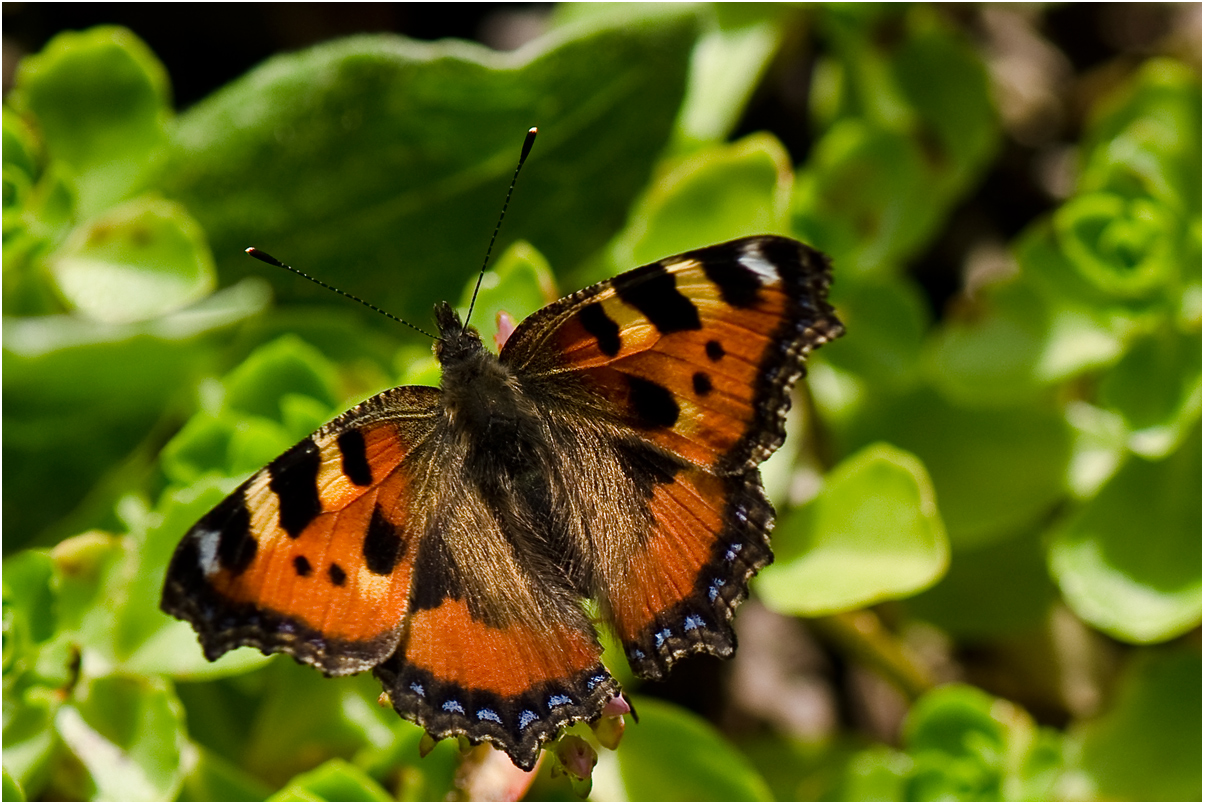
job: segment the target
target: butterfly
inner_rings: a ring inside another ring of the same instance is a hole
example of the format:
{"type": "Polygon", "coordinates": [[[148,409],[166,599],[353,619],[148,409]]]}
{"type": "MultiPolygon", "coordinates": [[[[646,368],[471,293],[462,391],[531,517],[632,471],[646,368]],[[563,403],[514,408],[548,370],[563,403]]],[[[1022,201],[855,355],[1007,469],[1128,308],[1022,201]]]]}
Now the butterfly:
{"type": "Polygon", "coordinates": [[[774,516],[757,467],[783,443],[785,415],[809,351],[842,335],[843,328],[826,299],[832,273],[825,255],[793,239],[768,235],[735,240],[659,260],[562,298],[519,323],[496,357],[446,302],[435,308],[441,387],[398,386],[354,406],[257,472],[187,531],[170,562],[160,607],[193,625],[210,661],[241,645],[287,654],[332,676],[372,670],[398,713],[437,738],[458,735],[497,746],[525,771],[535,766],[541,747],[570,722],[596,719],[621,687],[602,664],[598,627],[611,629],[638,677],[660,680],[680,658],[699,651],[729,657],[737,645],[730,621],[754,574],[773,559],[768,539],[774,516]]]}

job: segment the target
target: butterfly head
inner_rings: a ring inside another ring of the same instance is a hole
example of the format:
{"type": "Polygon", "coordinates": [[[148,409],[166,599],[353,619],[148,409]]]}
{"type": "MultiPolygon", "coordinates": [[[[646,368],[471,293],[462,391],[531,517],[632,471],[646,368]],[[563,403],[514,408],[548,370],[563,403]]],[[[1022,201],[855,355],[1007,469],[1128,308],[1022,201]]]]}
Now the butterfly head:
{"type": "Polygon", "coordinates": [[[458,314],[447,301],[435,306],[435,314],[439,332],[439,336],[434,345],[434,351],[437,359],[444,368],[484,349],[480,335],[476,328],[463,324],[458,314]]]}

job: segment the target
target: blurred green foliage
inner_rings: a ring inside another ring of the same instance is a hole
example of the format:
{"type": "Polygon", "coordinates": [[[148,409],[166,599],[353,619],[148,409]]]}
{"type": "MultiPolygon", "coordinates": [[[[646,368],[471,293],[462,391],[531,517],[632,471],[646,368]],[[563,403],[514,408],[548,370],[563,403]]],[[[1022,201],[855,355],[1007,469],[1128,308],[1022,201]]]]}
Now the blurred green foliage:
{"type": "MultiPolygon", "coordinates": [[[[190,628],[156,609],[168,556],[187,528],[249,474],[350,404],[396,383],[438,382],[428,349],[393,327],[239,254],[252,243],[296,261],[309,272],[420,323],[435,300],[466,298],[526,126],[543,130],[510,212],[479,309],[523,317],[562,292],[677,251],[767,230],[800,237],[834,257],[834,302],[849,334],[811,359],[810,406],[764,474],[781,513],[774,538],[778,559],[753,589],[777,613],[816,618],[848,655],[894,681],[911,701],[895,745],[848,733],[807,747],[794,738],[728,736],[677,706],[637,697],[641,719],[595,772],[595,795],[634,798],[1199,799],[1201,795],[1201,81],[1192,68],[1171,59],[1148,58],[1094,105],[1076,150],[1075,188],[1053,213],[1035,218],[1009,246],[1013,271],[985,282],[935,318],[907,267],[931,244],[994,160],[1002,135],[986,66],[970,40],[933,7],[565,8],[546,37],[509,56],[457,41],[423,44],[386,36],[345,39],[272,59],[180,116],[171,111],[167,73],[131,32],[109,27],[62,35],[21,63],[3,114],[4,552],[3,584],[4,798],[434,800],[451,790],[459,755],[450,741],[419,761],[420,730],[376,705],[377,684],[368,676],[337,680],[244,649],[206,663],[190,628]],[[1044,727],[1002,688],[945,685],[907,649],[908,624],[923,624],[964,647],[1036,636],[1056,654],[1065,623],[1116,640],[1115,669],[1098,706],[1071,710],[1070,723],[1044,727]],[[779,49],[803,28],[820,44],[810,90],[811,154],[798,168],[769,133],[726,142],[779,49]],[[841,615],[885,603],[874,611],[899,628],[859,630],[841,615]]],[[[540,779],[539,795],[568,797],[568,788],[540,779]]]]}

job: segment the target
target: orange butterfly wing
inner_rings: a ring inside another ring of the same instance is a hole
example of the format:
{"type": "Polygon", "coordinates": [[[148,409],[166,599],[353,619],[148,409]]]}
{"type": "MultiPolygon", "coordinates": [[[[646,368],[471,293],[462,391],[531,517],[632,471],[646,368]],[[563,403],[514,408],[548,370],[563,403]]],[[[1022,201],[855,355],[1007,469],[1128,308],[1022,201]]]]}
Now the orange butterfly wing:
{"type": "Polygon", "coordinates": [[[394,389],[356,406],[292,448],[240,486],[187,533],[171,560],[161,606],[166,612],[191,622],[198,632],[207,657],[211,660],[240,645],[286,652],[335,676],[371,669],[391,654],[400,640],[411,587],[418,534],[413,533],[411,478],[405,459],[434,432],[436,390],[416,387],[394,389]]]}
{"type": "MultiPolygon", "coordinates": [[[[831,276],[827,258],[799,242],[766,235],[734,241],[664,259],[577,293],[522,322],[501,354],[550,409],[602,429],[613,429],[618,437],[608,441],[624,474],[645,491],[633,505],[646,513],[643,530],[615,549],[605,527],[596,525],[584,552],[597,558],[593,586],[637,673],[659,678],[677,658],[697,650],[729,656],[736,644],[729,625],[732,611],[747,594],[748,578],[772,559],[768,539],[774,511],[765,497],[756,467],[782,443],[791,387],[802,373],[808,351],[842,334],[842,328],[825,299],[831,276]]],[[[566,474],[582,474],[580,454],[566,474]]]]}

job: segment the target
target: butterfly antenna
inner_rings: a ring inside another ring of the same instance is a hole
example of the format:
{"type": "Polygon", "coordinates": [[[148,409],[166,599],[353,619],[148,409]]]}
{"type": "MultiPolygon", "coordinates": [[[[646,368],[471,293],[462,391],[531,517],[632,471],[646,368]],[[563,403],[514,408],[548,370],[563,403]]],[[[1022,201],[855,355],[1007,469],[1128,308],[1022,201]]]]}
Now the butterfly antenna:
{"type": "Polygon", "coordinates": [[[522,149],[521,154],[504,201],[500,215],[494,231],[491,237],[473,294],[467,315],[464,322],[466,326],[471,318],[477,296],[483,280],[493,246],[500,229],[504,217],[520,171],[533,146],[538,131],[537,127],[531,127],[527,133],[522,149]]]}
{"type": "Polygon", "coordinates": [[[345,292],[280,261],[268,254],[254,247],[250,247],[245,250],[247,254],[263,262],[292,272],[320,286],[357,302],[386,317],[413,329],[423,335],[434,340],[435,336],[412,324],[352,294],[345,292]]]}

